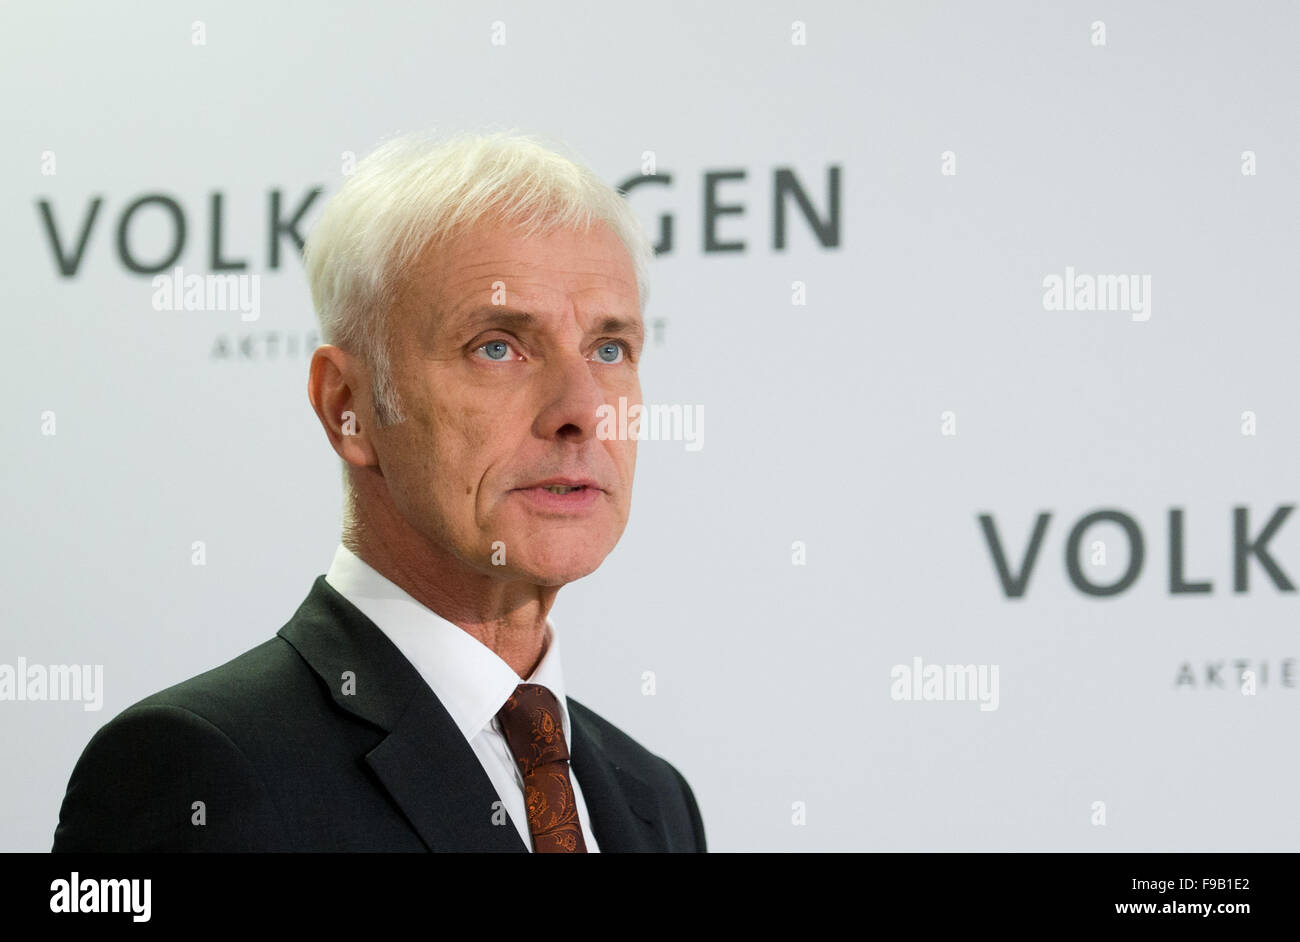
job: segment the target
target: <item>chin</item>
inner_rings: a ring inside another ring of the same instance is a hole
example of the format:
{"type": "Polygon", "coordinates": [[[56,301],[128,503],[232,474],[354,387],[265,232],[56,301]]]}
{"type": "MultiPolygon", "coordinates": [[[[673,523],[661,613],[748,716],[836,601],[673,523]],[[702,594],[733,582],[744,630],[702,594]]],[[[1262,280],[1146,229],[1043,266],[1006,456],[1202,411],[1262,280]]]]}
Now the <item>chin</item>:
{"type": "Polygon", "coordinates": [[[591,542],[578,544],[570,540],[560,540],[549,546],[534,545],[511,561],[513,569],[525,575],[537,584],[549,586],[561,586],[589,575],[598,569],[608,553],[608,549],[594,546],[591,542]]]}

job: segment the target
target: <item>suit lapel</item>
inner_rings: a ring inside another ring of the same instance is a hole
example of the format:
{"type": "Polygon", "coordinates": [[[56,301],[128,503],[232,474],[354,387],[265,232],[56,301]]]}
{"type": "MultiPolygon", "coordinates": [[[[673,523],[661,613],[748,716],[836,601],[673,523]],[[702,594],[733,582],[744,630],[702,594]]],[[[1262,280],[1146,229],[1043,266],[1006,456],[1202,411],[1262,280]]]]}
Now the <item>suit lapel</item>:
{"type": "Polygon", "coordinates": [[[528,851],[481,764],[441,703],[431,694],[412,698],[410,705],[388,737],[365,756],[367,762],[430,850],[452,852],[528,851]],[[492,824],[494,816],[503,824],[492,824]]]}
{"type": "Polygon", "coordinates": [[[320,576],[295,615],[277,634],[290,643],[321,678],[338,707],[386,731],[387,735],[364,759],[430,851],[445,852],[490,851],[528,851],[504,808],[496,818],[505,824],[493,824],[494,803],[500,800],[480,761],[437,697],[387,636],[320,576]]]}
{"type": "MultiPolygon", "coordinates": [[[[364,758],[368,765],[429,850],[439,852],[528,851],[504,808],[494,817],[494,805],[500,798],[477,757],[437,697],[388,637],[319,575],[305,601],[278,634],[292,645],[323,681],[337,707],[388,733],[364,758]]],[[[641,778],[610,760],[597,722],[585,707],[568,698],[572,742],[570,766],[581,787],[596,839],[602,852],[654,852],[668,849],[657,826],[659,814],[657,795],[641,778]]]]}
{"type": "Polygon", "coordinates": [[[567,697],[572,737],[571,768],[581,787],[593,830],[601,852],[647,852],[666,851],[667,847],[656,825],[659,815],[657,798],[653,790],[632,772],[615,764],[605,751],[600,730],[585,708],[567,697]]]}

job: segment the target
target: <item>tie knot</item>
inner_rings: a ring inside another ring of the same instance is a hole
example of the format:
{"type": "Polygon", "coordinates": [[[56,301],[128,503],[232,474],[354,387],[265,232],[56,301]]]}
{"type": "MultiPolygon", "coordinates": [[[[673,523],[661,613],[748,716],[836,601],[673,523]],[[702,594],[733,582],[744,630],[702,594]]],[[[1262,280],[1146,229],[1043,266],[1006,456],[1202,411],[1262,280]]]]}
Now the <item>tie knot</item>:
{"type": "Polygon", "coordinates": [[[551,691],[542,685],[524,683],[519,685],[497,714],[507,742],[525,777],[543,764],[570,759],[569,752],[564,736],[560,707],[557,699],[551,691]]]}

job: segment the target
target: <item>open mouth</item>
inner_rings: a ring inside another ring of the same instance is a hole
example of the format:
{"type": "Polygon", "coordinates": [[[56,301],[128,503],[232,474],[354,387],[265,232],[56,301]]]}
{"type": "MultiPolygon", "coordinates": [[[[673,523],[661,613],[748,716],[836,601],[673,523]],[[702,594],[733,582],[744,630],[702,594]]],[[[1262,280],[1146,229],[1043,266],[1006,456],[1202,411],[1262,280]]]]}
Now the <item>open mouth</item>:
{"type": "Polygon", "coordinates": [[[526,500],[534,511],[549,514],[585,514],[591,512],[598,504],[603,490],[594,483],[580,483],[576,484],[555,483],[551,484],[540,484],[518,489],[517,493],[526,500]]]}

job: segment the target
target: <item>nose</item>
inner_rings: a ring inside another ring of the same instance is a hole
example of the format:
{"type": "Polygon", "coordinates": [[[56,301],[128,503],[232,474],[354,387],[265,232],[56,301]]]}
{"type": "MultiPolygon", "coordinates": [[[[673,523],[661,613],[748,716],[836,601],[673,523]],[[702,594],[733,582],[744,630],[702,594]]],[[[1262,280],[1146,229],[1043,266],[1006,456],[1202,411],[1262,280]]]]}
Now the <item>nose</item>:
{"type": "Polygon", "coordinates": [[[536,433],[543,438],[582,443],[594,436],[599,418],[597,411],[605,402],[605,391],[593,372],[593,365],[579,353],[575,352],[548,360],[543,387],[543,400],[545,404],[536,418],[536,433]]]}

